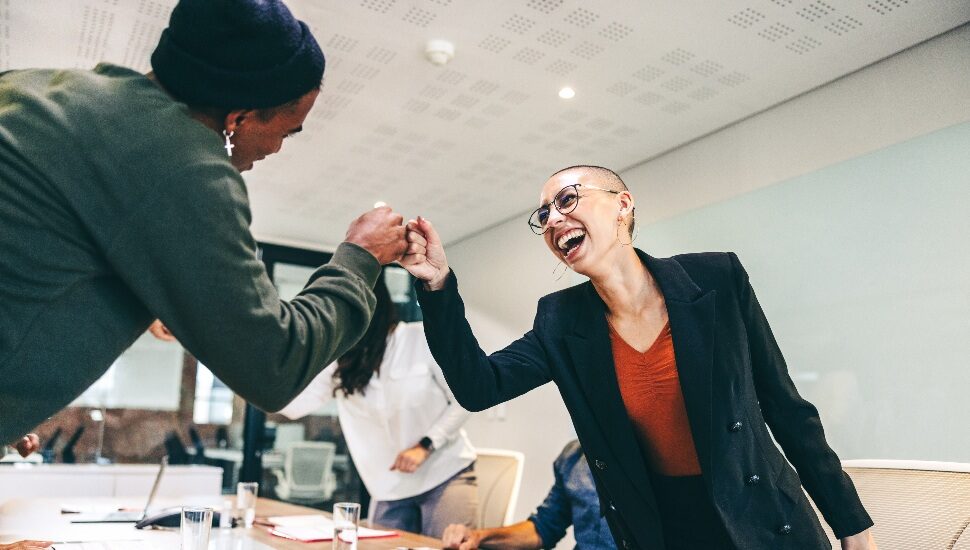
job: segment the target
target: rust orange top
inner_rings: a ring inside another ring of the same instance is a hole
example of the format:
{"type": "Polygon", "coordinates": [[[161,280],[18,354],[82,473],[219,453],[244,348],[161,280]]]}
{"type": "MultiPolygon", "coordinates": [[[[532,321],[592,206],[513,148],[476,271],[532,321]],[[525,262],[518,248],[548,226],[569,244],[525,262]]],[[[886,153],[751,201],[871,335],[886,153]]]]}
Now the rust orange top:
{"type": "Polygon", "coordinates": [[[688,420],[677,368],[669,321],[649,348],[641,353],[625,342],[610,325],[610,334],[615,370],[620,391],[627,413],[632,423],[648,466],[653,472],[667,476],[682,476],[701,475],[701,471],[688,420]]]}

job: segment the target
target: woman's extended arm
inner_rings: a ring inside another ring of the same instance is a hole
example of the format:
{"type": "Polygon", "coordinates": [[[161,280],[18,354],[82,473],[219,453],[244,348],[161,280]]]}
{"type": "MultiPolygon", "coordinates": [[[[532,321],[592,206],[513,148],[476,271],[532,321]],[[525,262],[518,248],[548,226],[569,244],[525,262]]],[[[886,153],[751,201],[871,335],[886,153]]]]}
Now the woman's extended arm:
{"type": "Polygon", "coordinates": [[[488,355],[480,348],[465,317],[464,305],[458,292],[457,279],[449,267],[440,239],[430,222],[420,218],[407,223],[409,248],[400,263],[421,281],[418,285],[418,296],[424,316],[424,327],[429,346],[458,402],[468,411],[480,411],[523,394],[551,380],[545,351],[535,332],[540,320],[538,315],[533,329],[504,349],[488,355]]]}

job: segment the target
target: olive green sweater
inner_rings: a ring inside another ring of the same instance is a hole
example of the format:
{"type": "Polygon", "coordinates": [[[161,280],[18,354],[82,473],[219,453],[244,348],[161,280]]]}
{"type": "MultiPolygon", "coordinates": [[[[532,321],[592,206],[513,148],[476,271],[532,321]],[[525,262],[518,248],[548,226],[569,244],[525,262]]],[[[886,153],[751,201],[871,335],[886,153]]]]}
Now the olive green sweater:
{"type": "Polygon", "coordinates": [[[373,255],[347,242],[338,247],[330,263],[318,268],[300,295],[289,302],[280,299],[256,253],[246,189],[240,174],[230,165],[218,135],[190,117],[185,106],[174,101],[145,76],[117,66],[100,65],[93,70],[23,70],[0,74],[0,445],[17,438],[65,406],[99,378],[155,317],[161,319],[185,347],[242,397],[267,411],[282,408],[322,369],[354,344],[366,329],[374,308],[373,286],[381,268],[373,255]]]}

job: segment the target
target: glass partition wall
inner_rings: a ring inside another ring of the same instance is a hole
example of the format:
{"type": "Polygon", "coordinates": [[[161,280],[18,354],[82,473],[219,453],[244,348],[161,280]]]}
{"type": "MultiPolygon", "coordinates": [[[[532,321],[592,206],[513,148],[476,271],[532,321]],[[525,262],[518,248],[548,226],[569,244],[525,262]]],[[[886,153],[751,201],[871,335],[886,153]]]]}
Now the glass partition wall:
{"type": "MultiPolygon", "coordinates": [[[[360,501],[366,511],[369,499],[349,455],[337,416],[336,404],[332,401],[302,419],[292,420],[277,414],[266,414],[250,405],[246,407],[244,459],[240,475],[242,479],[260,481],[266,495],[307,505],[328,509],[335,501],[360,501]],[[316,495],[301,495],[291,494],[280,486],[303,475],[320,476],[311,465],[301,468],[300,461],[313,460],[314,453],[318,453],[328,476],[331,481],[316,495]],[[303,441],[320,441],[334,443],[334,449],[319,449],[325,446],[299,445],[303,441]],[[287,461],[288,452],[294,457],[287,461]],[[291,450],[296,442],[298,449],[291,450]]],[[[282,298],[291,299],[303,289],[312,273],[330,258],[319,253],[272,245],[263,245],[262,258],[282,298]]],[[[420,320],[420,311],[413,288],[411,276],[400,267],[385,267],[385,282],[404,322],[420,320]]]]}
{"type": "MultiPolygon", "coordinates": [[[[44,458],[46,462],[156,463],[167,454],[172,463],[203,463],[224,468],[223,490],[231,494],[237,481],[260,481],[262,496],[277,497],[278,480],[287,477],[286,455],[292,444],[304,441],[326,441],[336,445],[331,467],[334,483],[323,499],[286,497],[296,502],[325,508],[338,499],[367,503],[368,498],[349,456],[333,402],[297,421],[264,412],[246,403],[176,342],[163,342],[146,333],[116,361],[104,376],[70,405],[36,429],[45,449],[44,458]]],[[[260,255],[283,300],[296,297],[316,269],[330,259],[328,253],[260,243],[260,255]]],[[[386,267],[385,282],[404,322],[421,319],[410,275],[399,267],[386,267]]]]}

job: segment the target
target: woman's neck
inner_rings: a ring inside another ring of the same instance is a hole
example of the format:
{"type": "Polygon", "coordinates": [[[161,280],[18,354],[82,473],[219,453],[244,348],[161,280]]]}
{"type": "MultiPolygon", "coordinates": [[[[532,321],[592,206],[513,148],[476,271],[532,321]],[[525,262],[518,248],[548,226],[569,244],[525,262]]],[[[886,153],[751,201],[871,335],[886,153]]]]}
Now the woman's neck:
{"type": "Polygon", "coordinates": [[[657,300],[664,300],[655,280],[632,247],[624,250],[610,268],[601,275],[590,277],[591,282],[606,306],[608,316],[612,318],[626,318],[632,316],[638,316],[645,310],[655,306],[657,300]]]}

